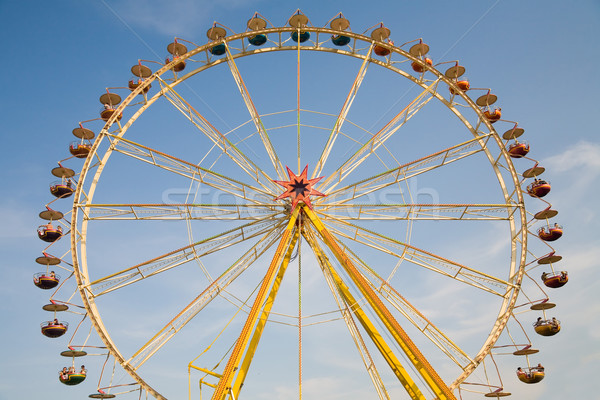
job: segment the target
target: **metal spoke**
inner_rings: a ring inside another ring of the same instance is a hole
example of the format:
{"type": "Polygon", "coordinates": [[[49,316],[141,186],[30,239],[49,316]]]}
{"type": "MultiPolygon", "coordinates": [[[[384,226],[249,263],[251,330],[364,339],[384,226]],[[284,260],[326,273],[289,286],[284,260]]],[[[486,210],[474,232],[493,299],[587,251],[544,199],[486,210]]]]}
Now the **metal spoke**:
{"type": "Polygon", "coordinates": [[[166,99],[177,109],[224,153],[254,180],[266,191],[272,194],[276,192],[277,188],[270,177],[261,169],[257,166],[233,143],[224,135],[218,131],[215,127],[196,110],[166,82],[160,78],[156,78],[165,90],[164,94],[166,99]]]}
{"type": "Polygon", "coordinates": [[[264,190],[228,177],[210,170],[132,141],[107,134],[112,141],[114,147],[114,151],[142,161],[198,182],[206,185],[212,188],[232,195],[240,199],[256,204],[270,203],[273,198],[272,194],[264,190]]]}
{"type": "Polygon", "coordinates": [[[443,220],[481,220],[485,221],[494,220],[504,221],[510,219],[520,206],[513,204],[352,204],[344,203],[330,205],[326,204],[315,210],[318,215],[322,217],[324,221],[331,219],[358,220],[443,220]]]}
{"type": "MultiPolygon", "coordinates": [[[[401,295],[372,268],[370,267],[362,260],[349,248],[342,243],[340,243],[346,254],[351,258],[354,263],[362,269],[362,273],[366,277],[372,288],[388,301],[390,305],[403,315],[406,319],[429,339],[442,351],[461,368],[463,368],[474,361],[459,347],[454,343],[439,329],[401,295]]],[[[307,240],[315,253],[320,264],[329,262],[328,258],[319,247],[315,239],[313,234],[311,238],[307,240]],[[316,242],[311,245],[311,241],[316,242]]],[[[324,266],[321,267],[325,273],[324,266]]]]}
{"type": "Polygon", "coordinates": [[[285,210],[276,204],[168,204],[84,204],[79,207],[85,219],[90,220],[211,220],[253,220],[274,218],[285,210]]]}
{"type": "MultiPolygon", "coordinates": [[[[293,239],[293,232],[296,228],[296,224],[299,213],[299,209],[295,209],[291,214],[286,224],[286,228],[281,233],[280,240],[272,260],[261,284],[240,334],[231,351],[231,354],[213,394],[212,400],[223,399],[227,393],[233,388],[233,380],[236,373],[240,368],[243,355],[251,338],[252,333],[257,325],[265,300],[270,297],[269,290],[275,279],[280,265],[286,258],[288,261],[291,256],[291,250],[290,245],[293,239]]],[[[247,351],[254,351],[250,349],[247,351]]]]}
{"type": "Polygon", "coordinates": [[[265,234],[281,224],[281,220],[266,219],[254,221],[211,237],[196,242],[176,250],[172,251],[109,275],[89,283],[85,288],[91,297],[96,297],[124,287],[147,278],[153,276],[191,261],[216,252],[261,235],[265,234]]]}
{"type": "Polygon", "coordinates": [[[331,204],[336,205],[353,200],[398,183],[405,181],[408,179],[478,153],[482,151],[485,144],[492,134],[487,134],[469,140],[465,142],[437,152],[366,179],[351,184],[336,190],[328,193],[327,197],[316,199],[315,204],[331,204]]]}
{"type": "Polygon", "coordinates": [[[503,297],[514,288],[514,285],[501,279],[424,250],[374,232],[340,219],[330,219],[326,222],[330,231],[339,237],[349,239],[400,259],[408,261],[419,266],[498,296],[503,297]]]}
{"type": "Polygon", "coordinates": [[[352,337],[378,394],[381,399],[389,399],[389,395],[374,362],[358,329],[356,322],[352,316],[352,310],[353,304],[347,304],[339,286],[341,282],[337,283],[332,272],[333,268],[329,259],[317,241],[316,234],[310,226],[305,226],[304,237],[315,255],[329,287],[337,303],[345,323],[352,337]]]}
{"type": "MultiPolygon", "coordinates": [[[[452,393],[431,365],[388,309],[366,279],[339,245],[338,241],[312,210],[304,205],[303,211],[317,231],[323,241],[335,256],[339,263],[368,303],[379,319],[385,326],[389,334],[393,337],[394,341],[401,349],[414,368],[421,376],[434,395],[441,399],[456,399],[452,393]]],[[[401,364],[396,360],[389,358],[388,363],[411,398],[416,399],[425,399],[419,389],[401,364]]],[[[369,323],[367,316],[361,311],[360,307],[356,307],[354,311],[385,359],[393,353],[389,346],[383,341],[373,325],[369,323]]],[[[349,291],[343,291],[351,303],[355,303],[349,291]]]]}
{"type": "Polygon", "coordinates": [[[392,136],[401,127],[427,103],[434,98],[435,89],[434,88],[439,82],[439,77],[427,87],[407,106],[400,112],[379,131],[375,134],[354,154],[345,162],[319,186],[319,190],[324,193],[328,194],[352,172],[392,136]]]}
{"type": "Polygon", "coordinates": [[[271,247],[275,244],[280,237],[282,225],[278,225],[269,231],[221,275],[216,279],[210,283],[206,289],[184,308],[143,346],[133,354],[134,355],[126,362],[135,369],[139,368],[173,337],[205,307],[233,282],[271,247]]]}
{"type": "Polygon", "coordinates": [[[227,62],[236,83],[257,130],[260,136],[264,147],[268,154],[272,164],[280,180],[285,178],[286,174],[282,164],[271,142],[268,134],[259,115],[248,90],[243,80],[231,53],[227,42],[224,42],[227,54],[227,62]]]}
{"type": "Polygon", "coordinates": [[[312,175],[312,178],[319,176],[330,154],[335,142],[359,89],[366,74],[368,67],[370,64],[370,56],[374,43],[371,44],[367,53],[369,55],[364,58],[363,62],[356,77],[337,118],[334,126],[330,134],[327,142],[316,165],[312,175]]]}
{"type": "Polygon", "coordinates": [[[357,266],[361,267],[363,273],[373,288],[380,294],[415,327],[429,339],[453,361],[460,367],[464,369],[466,365],[473,363],[473,361],[463,350],[454,343],[438,328],[407,300],[372,268],[361,259],[349,248],[342,244],[344,249],[357,266]]]}

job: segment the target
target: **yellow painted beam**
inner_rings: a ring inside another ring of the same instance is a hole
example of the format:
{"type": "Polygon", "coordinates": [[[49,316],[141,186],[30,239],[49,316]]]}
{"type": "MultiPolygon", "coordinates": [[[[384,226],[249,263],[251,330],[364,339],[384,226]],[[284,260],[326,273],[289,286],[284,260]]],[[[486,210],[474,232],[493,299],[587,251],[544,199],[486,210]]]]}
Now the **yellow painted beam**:
{"type": "Polygon", "coordinates": [[[252,360],[269,316],[276,297],[293,252],[300,234],[299,227],[295,232],[284,257],[268,297],[266,301],[261,315],[256,326],[251,340],[235,380],[232,391],[235,399],[239,398],[239,393],[246,377],[252,360]]]}
{"type": "Polygon", "coordinates": [[[189,365],[189,368],[198,370],[207,374],[221,379],[222,375],[209,370],[204,368],[198,367],[193,365],[189,365]]]}
{"type": "Polygon", "coordinates": [[[348,287],[332,266],[328,258],[322,251],[319,245],[312,240],[307,234],[304,236],[317,257],[323,260],[334,280],[341,296],[357,318],[396,376],[412,399],[425,400],[425,397],[395,355],[375,326],[370,320],[351,293],[348,287]]]}
{"type": "Polygon", "coordinates": [[[342,250],[335,239],[320,220],[314,212],[307,207],[302,207],[303,214],[307,216],[325,243],[331,250],[351,278],[354,283],[371,306],[379,318],[413,365],[439,400],[456,400],[454,395],[403,329],[380,299],[364,277],[353,264],[351,260],[342,250]]]}
{"type": "Polygon", "coordinates": [[[277,249],[261,285],[245,323],[233,349],[223,373],[223,377],[220,379],[211,400],[224,400],[227,394],[230,393],[235,372],[239,368],[242,356],[252,333],[252,328],[255,324],[259,316],[260,309],[264,303],[269,288],[275,278],[275,274],[284,256],[285,250],[289,248],[290,241],[292,240],[292,232],[295,226],[301,208],[297,207],[292,213],[287,226],[283,233],[277,249]]]}

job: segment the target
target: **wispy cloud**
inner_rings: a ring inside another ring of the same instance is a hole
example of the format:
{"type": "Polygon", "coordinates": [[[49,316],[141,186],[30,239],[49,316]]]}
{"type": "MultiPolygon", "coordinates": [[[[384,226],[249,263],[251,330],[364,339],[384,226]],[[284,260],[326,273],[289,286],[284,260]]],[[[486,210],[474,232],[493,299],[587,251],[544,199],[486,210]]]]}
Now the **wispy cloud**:
{"type": "Polygon", "coordinates": [[[598,216],[598,211],[593,200],[600,194],[597,183],[600,177],[600,142],[581,140],[561,152],[541,161],[542,165],[548,169],[546,179],[552,183],[553,191],[544,199],[551,202],[554,208],[560,211],[559,217],[567,230],[571,240],[585,238],[589,231],[595,229],[598,216]]]}
{"type": "Polygon", "coordinates": [[[600,176],[600,144],[582,140],[576,143],[561,153],[554,155],[543,160],[543,165],[550,168],[553,175],[559,177],[563,174],[568,174],[568,182],[569,186],[561,189],[561,193],[567,193],[571,202],[588,194],[593,187],[590,183],[600,176]]]}
{"type": "Polygon", "coordinates": [[[159,33],[176,36],[189,34],[197,31],[199,26],[205,26],[208,30],[208,25],[220,9],[227,10],[232,10],[237,8],[255,6],[257,1],[251,2],[247,0],[224,0],[216,2],[189,0],[181,0],[175,3],[155,0],[129,0],[114,5],[114,9],[121,17],[135,28],[144,31],[155,31],[159,33]]]}
{"type": "Polygon", "coordinates": [[[204,2],[199,2],[192,0],[183,0],[176,3],[164,2],[153,0],[146,1],[134,0],[128,0],[115,7],[115,11],[134,27],[143,31],[156,31],[159,33],[171,35],[177,35],[183,32],[189,32],[192,26],[209,18],[212,7],[204,2]]]}
{"type": "Polygon", "coordinates": [[[544,160],[544,163],[552,166],[553,171],[563,173],[576,168],[582,172],[585,173],[597,175],[600,171],[600,144],[581,140],[567,149],[562,153],[554,155],[544,160]]]}

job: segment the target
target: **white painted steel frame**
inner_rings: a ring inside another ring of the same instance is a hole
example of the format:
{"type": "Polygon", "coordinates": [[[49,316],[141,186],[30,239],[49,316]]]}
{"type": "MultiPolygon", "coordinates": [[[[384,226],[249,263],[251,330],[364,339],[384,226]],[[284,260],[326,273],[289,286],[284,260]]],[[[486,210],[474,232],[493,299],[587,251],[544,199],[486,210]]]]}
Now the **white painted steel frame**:
{"type": "MultiPolygon", "coordinates": [[[[436,98],[461,120],[490,162],[498,179],[506,204],[498,207],[506,209],[511,235],[511,261],[507,279],[507,289],[496,322],[482,348],[450,387],[455,389],[486,356],[502,331],[509,317],[516,300],[524,270],[527,240],[526,218],[519,178],[500,138],[474,102],[460,91],[450,101],[437,91],[437,86],[443,83],[456,89],[455,83],[431,66],[427,71],[436,77],[433,81],[414,76],[401,68],[418,59],[405,51],[383,42],[378,45],[391,49],[392,54],[384,60],[369,58],[373,42],[369,37],[350,32],[340,32],[325,28],[307,27],[305,30],[315,35],[315,40],[303,45],[288,45],[289,39],[282,38],[296,29],[288,27],[280,27],[232,35],[223,39],[227,44],[229,53],[227,58],[214,59],[207,50],[217,43],[200,46],[183,55],[178,61],[187,60],[197,55],[206,55],[206,61],[198,68],[182,76],[175,73],[173,79],[166,78],[173,63],[166,65],[156,72],[127,97],[101,131],[92,148],[94,156],[105,140],[110,140],[112,144],[100,158],[100,162],[92,164],[95,157],[88,157],[81,172],[77,189],[75,193],[72,221],[71,250],[76,278],[84,304],[95,328],[112,355],[146,391],[157,398],[164,398],[138,375],[134,366],[122,356],[103,324],[94,302],[94,297],[89,295],[89,284],[87,258],[87,232],[89,220],[86,216],[86,210],[94,207],[93,199],[97,183],[113,151],[126,142],[122,137],[139,116],[160,98],[167,98],[184,114],[231,157],[231,150],[235,148],[216,132],[200,122],[202,118],[183,102],[174,90],[178,84],[210,67],[245,56],[275,51],[298,50],[322,51],[359,58],[366,63],[382,66],[410,80],[416,85],[421,86],[432,98],[436,98]],[[136,104],[137,97],[146,87],[155,82],[159,83],[162,89],[140,106],[125,124],[121,125],[115,116],[131,105],[136,104]],[[244,39],[257,34],[266,34],[276,38],[262,48],[250,48],[244,39]],[[344,50],[328,46],[331,34],[349,36],[352,44],[344,50]],[[456,98],[479,116],[474,126],[457,108],[456,98]],[[498,157],[489,150],[487,140],[489,135],[501,153],[498,157]],[[508,171],[513,189],[509,190],[501,171],[508,171]],[[110,132],[114,124],[119,127],[110,132]],[[90,185],[88,175],[93,175],[90,185]]],[[[247,163],[249,159],[243,153],[232,152],[237,155],[232,159],[251,175],[268,194],[274,187],[265,178],[264,172],[247,163]]],[[[341,120],[347,114],[349,106],[345,106],[340,113],[341,120]]],[[[361,165],[349,159],[352,169],[361,165]]],[[[480,205],[460,205],[467,208],[476,208],[480,205]]],[[[323,157],[325,161],[330,150],[326,148],[323,157]]],[[[255,121],[254,108],[248,107],[255,121]]],[[[338,205],[333,203],[328,205],[333,209],[338,205]]],[[[356,79],[354,86],[361,81],[356,79]]],[[[338,128],[334,127],[333,136],[338,128]]],[[[261,135],[268,135],[262,130],[261,135]]]]}

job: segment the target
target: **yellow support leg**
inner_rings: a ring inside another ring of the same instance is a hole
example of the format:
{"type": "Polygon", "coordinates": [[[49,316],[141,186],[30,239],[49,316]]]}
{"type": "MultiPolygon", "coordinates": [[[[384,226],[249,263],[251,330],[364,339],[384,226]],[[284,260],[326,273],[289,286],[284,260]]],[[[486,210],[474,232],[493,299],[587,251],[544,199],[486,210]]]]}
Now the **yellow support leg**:
{"type": "Polygon", "coordinates": [[[331,265],[328,258],[322,251],[319,245],[312,240],[307,234],[305,238],[311,247],[317,257],[323,260],[335,282],[339,292],[345,302],[357,318],[396,376],[412,399],[426,400],[425,397],[404,368],[375,326],[369,319],[366,314],[352,295],[348,287],[331,265]]]}
{"type": "Polygon", "coordinates": [[[255,328],[254,333],[251,340],[234,383],[232,392],[235,398],[238,398],[242,386],[249,369],[252,360],[269,316],[276,296],[280,287],[283,277],[288,266],[294,249],[300,234],[300,228],[297,228],[283,260],[263,309],[262,313],[255,328]]]}
{"type": "Polygon", "coordinates": [[[224,400],[227,394],[231,393],[234,375],[239,367],[243,353],[250,339],[252,333],[252,329],[259,317],[259,312],[267,297],[268,290],[271,286],[275,278],[277,268],[281,263],[284,256],[284,252],[289,249],[292,238],[292,232],[296,224],[301,207],[297,207],[292,213],[287,226],[283,233],[277,249],[269,267],[244,325],[225,368],[222,376],[212,396],[211,400],[224,400]]]}
{"type": "MultiPolygon", "coordinates": [[[[386,327],[390,333],[427,384],[439,400],[457,400],[453,394],[399,324],[370,286],[368,282],[358,270],[347,255],[342,250],[335,239],[320,220],[316,214],[308,207],[302,206],[303,214],[307,216],[325,243],[330,249],[351,278],[354,283],[371,306],[379,318],[386,327]]],[[[420,397],[411,397],[416,400],[420,400],[420,397]]]]}

